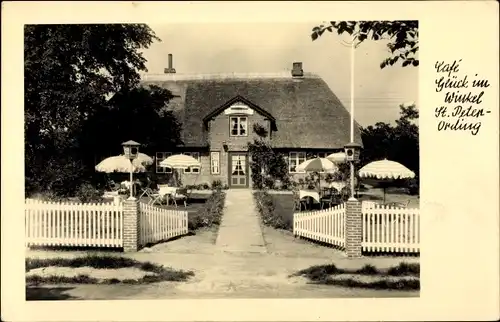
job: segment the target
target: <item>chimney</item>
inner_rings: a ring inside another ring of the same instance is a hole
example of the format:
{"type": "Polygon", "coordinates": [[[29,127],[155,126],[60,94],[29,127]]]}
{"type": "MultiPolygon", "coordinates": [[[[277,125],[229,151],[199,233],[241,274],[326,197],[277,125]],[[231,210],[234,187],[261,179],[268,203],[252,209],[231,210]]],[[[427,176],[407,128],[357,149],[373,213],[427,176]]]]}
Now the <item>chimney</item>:
{"type": "Polygon", "coordinates": [[[172,74],[176,73],[176,71],[173,67],[173,56],[172,54],[168,54],[168,68],[165,68],[164,71],[165,74],[172,74]]]}
{"type": "Polygon", "coordinates": [[[304,75],[302,67],[302,62],[294,62],[293,64],[293,68],[291,72],[293,78],[294,77],[303,77],[304,75]]]}

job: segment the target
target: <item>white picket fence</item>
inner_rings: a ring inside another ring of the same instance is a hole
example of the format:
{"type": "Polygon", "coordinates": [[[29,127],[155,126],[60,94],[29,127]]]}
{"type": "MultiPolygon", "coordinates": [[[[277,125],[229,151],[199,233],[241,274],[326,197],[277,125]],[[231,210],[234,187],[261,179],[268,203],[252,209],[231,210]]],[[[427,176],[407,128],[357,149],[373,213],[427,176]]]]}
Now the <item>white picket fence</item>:
{"type": "Polygon", "coordinates": [[[305,212],[295,213],[293,216],[293,232],[295,236],[299,236],[323,242],[342,247],[345,245],[345,204],[341,204],[334,207],[318,211],[310,212],[305,212]]]}
{"type": "Polygon", "coordinates": [[[362,208],[363,217],[362,250],[370,252],[389,252],[416,253],[420,252],[420,220],[419,209],[413,208],[398,208],[380,205],[375,205],[362,208]]]}
{"type": "Polygon", "coordinates": [[[86,246],[109,247],[122,247],[123,243],[123,209],[121,204],[105,203],[91,203],[87,204],[79,203],[63,203],[40,201],[31,199],[27,199],[25,203],[25,242],[26,246],[36,245],[41,246],[86,246]]]}
{"type": "Polygon", "coordinates": [[[188,231],[188,211],[182,211],[165,209],[146,204],[141,202],[140,205],[140,245],[142,246],[149,243],[153,243],[186,234],[188,231]]]}
{"type": "MultiPolygon", "coordinates": [[[[409,253],[420,253],[420,220],[419,209],[413,208],[400,208],[368,203],[363,205],[362,210],[362,250],[366,252],[386,252],[409,253]]],[[[294,213],[293,230],[295,236],[299,236],[334,245],[345,247],[345,226],[346,214],[345,203],[331,208],[319,211],[294,213]]]]}

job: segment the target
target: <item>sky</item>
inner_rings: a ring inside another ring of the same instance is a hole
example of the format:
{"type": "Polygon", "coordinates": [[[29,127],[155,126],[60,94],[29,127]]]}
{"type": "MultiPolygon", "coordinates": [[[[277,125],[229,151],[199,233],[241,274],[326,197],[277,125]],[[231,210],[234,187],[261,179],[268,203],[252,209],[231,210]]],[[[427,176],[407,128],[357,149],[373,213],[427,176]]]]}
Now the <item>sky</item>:
{"type": "MultiPolygon", "coordinates": [[[[171,24],[149,25],[162,41],[154,43],[142,52],[147,60],[148,74],[161,74],[168,63],[168,53],[173,54],[173,64],[177,73],[269,73],[286,71],[292,69],[292,63],[298,61],[303,63],[304,72],[311,72],[320,75],[349,111],[350,109],[350,48],[341,42],[349,40],[348,35],[339,36],[335,33],[327,33],[314,42],[310,38],[311,29],[322,22],[318,21],[309,23],[230,23],[171,24]]],[[[399,116],[399,105],[403,103],[414,102],[418,105],[418,68],[396,66],[380,69],[380,64],[390,53],[383,42],[365,41],[355,50],[354,81],[354,117],[361,126],[373,125],[377,122],[393,123],[399,116]]]]}

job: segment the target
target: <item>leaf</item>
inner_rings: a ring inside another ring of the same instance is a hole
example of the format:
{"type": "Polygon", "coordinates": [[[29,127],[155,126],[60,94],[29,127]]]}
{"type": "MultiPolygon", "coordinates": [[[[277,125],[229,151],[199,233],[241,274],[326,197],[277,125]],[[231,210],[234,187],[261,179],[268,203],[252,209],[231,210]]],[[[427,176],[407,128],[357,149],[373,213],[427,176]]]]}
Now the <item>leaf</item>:
{"type": "Polygon", "coordinates": [[[319,37],[317,32],[313,32],[311,35],[312,41],[316,40],[318,37],[319,37]]]}
{"type": "Polygon", "coordinates": [[[402,67],[405,67],[409,65],[410,63],[411,62],[407,60],[402,63],[402,67]]]}
{"type": "Polygon", "coordinates": [[[419,65],[419,60],[414,60],[412,63],[414,67],[415,65],[415,67],[419,65]]]}
{"type": "Polygon", "coordinates": [[[380,64],[380,68],[382,69],[387,65],[386,61],[384,61],[380,64]]]}

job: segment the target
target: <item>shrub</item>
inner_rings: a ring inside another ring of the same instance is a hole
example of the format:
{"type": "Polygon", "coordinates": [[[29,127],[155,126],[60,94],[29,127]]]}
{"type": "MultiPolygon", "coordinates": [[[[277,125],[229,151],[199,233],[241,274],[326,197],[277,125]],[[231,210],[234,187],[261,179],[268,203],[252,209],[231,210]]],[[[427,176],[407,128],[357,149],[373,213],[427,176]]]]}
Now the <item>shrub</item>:
{"type": "Polygon", "coordinates": [[[416,263],[409,263],[401,262],[398,266],[392,267],[388,270],[387,274],[391,276],[419,276],[420,272],[420,265],[416,263]]]}
{"type": "Polygon", "coordinates": [[[366,264],[366,265],[356,271],[357,274],[364,275],[375,275],[379,274],[379,273],[375,266],[368,264],[366,264]]]}
{"type": "Polygon", "coordinates": [[[248,142],[248,150],[251,155],[250,167],[253,187],[260,190],[265,188],[270,189],[274,189],[276,180],[280,180],[282,182],[289,182],[289,176],[288,165],[283,155],[274,151],[268,143],[266,138],[268,133],[261,125],[255,123],[253,131],[259,136],[252,142],[248,142]]]}
{"type": "Polygon", "coordinates": [[[276,206],[271,195],[266,192],[255,192],[254,196],[261,219],[264,225],[269,226],[276,229],[289,229],[290,227],[284,219],[276,210],[276,206]]]}
{"type": "Polygon", "coordinates": [[[407,182],[407,188],[410,195],[418,195],[419,193],[419,180],[416,176],[416,178],[410,179],[407,182]]]}
{"type": "Polygon", "coordinates": [[[221,180],[214,180],[212,183],[212,190],[221,190],[223,187],[221,180]]]}
{"type": "Polygon", "coordinates": [[[265,177],[263,181],[264,183],[264,184],[263,188],[270,189],[274,189],[275,187],[276,182],[273,178],[269,177],[265,177]]]}
{"type": "Polygon", "coordinates": [[[192,230],[198,229],[204,227],[210,227],[215,225],[219,225],[221,220],[224,206],[225,197],[225,193],[219,191],[215,191],[207,200],[201,211],[189,217],[188,228],[192,230]]]}
{"type": "Polygon", "coordinates": [[[95,188],[94,186],[89,183],[84,183],[79,186],[79,187],[76,193],[76,197],[83,203],[94,202],[101,202],[102,200],[102,196],[103,192],[95,188]]]}
{"type": "Polygon", "coordinates": [[[205,183],[201,184],[201,189],[205,190],[209,190],[210,189],[210,185],[208,183],[205,183]]]}

